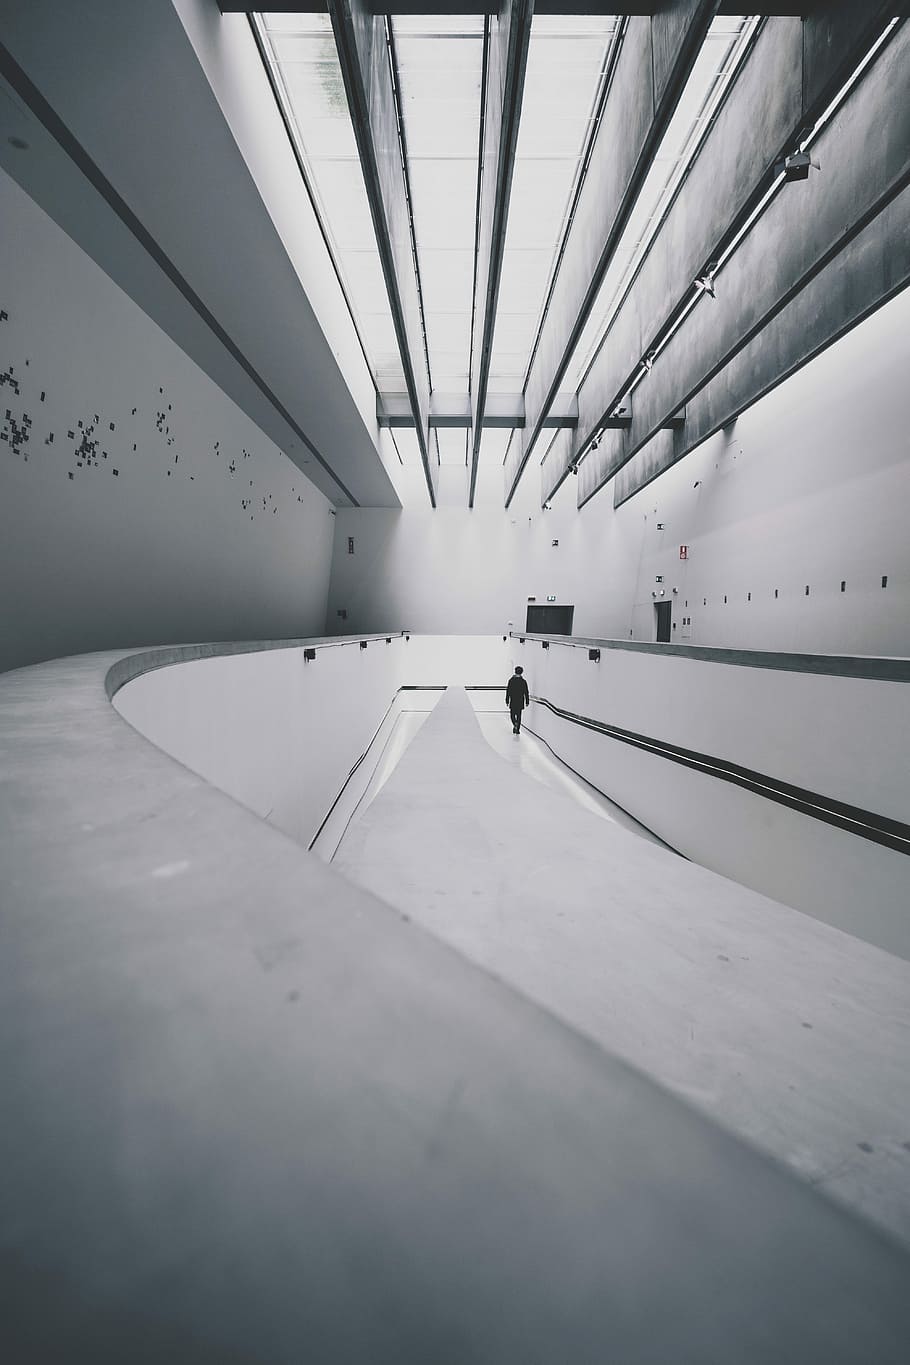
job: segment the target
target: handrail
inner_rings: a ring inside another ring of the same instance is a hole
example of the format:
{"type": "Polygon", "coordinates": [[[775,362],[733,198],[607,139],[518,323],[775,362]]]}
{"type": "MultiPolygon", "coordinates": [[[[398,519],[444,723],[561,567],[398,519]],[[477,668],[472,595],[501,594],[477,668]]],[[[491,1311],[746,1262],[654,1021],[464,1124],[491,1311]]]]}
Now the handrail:
{"type": "Polygon", "coordinates": [[[692,659],[704,662],[801,673],[896,682],[910,682],[910,658],[894,656],[833,655],[752,650],[568,636],[543,635],[512,630],[509,635],[523,643],[529,641],[574,648],[615,650],[692,659]]]}

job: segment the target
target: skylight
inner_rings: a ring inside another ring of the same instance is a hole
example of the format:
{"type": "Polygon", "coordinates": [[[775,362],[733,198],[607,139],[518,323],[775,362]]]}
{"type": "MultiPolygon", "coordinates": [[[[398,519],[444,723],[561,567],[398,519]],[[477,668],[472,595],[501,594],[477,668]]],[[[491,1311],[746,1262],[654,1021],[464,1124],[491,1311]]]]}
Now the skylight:
{"type": "Polygon", "coordinates": [[[432,390],[442,393],[466,393],[469,374],[483,48],[483,16],[395,16],[392,21],[394,52],[408,170],[432,390]]]}
{"type": "Polygon", "coordinates": [[[522,390],[581,161],[589,137],[596,101],[617,22],[614,16],[545,16],[533,15],[507,230],[489,383],[490,393],[518,393],[522,390]]]}
{"type": "Polygon", "coordinates": [[[375,383],[381,391],[404,391],[405,383],[397,341],[330,20],[328,14],[290,13],[265,13],[254,18],[272,77],[334,260],[375,383]]]}

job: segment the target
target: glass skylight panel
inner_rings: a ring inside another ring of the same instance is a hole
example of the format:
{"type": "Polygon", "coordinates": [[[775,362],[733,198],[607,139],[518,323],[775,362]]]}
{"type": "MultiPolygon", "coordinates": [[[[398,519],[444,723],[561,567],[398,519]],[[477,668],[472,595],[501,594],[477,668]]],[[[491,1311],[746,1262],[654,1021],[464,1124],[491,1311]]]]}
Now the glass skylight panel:
{"type": "Polygon", "coordinates": [[[257,29],[330,247],[374,380],[380,390],[404,392],[404,377],[372,222],[329,15],[323,14],[265,12],[257,17],[257,29]]]}
{"type": "Polygon", "coordinates": [[[474,503],[475,507],[492,507],[501,511],[503,504],[503,466],[509,446],[514,434],[513,430],[501,428],[488,428],[483,431],[480,449],[474,503]]]}
{"type": "Polygon", "coordinates": [[[662,140],[578,344],[566,376],[565,387],[577,390],[599,349],[644,256],[744,54],[758,20],[746,16],[720,16],[713,21],[673,117],[662,140]]]}
{"type": "Polygon", "coordinates": [[[533,16],[513,179],[489,382],[490,393],[521,392],[585,147],[588,141],[602,75],[616,27],[614,16],[533,16]]]}
{"type": "Polygon", "coordinates": [[[432,388],[437,392],[466,393],[469,373],[483,47],[483,16],[395,16],[391,24],[407,160],[432,388]]]}

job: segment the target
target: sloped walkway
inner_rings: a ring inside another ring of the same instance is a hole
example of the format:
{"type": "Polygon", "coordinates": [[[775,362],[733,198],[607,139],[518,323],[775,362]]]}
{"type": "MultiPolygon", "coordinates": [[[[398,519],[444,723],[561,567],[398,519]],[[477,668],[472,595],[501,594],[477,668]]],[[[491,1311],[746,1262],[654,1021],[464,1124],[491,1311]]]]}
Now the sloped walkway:
{"type": "Polygon", "coordinates": [[[625,1058],[842,1201],[910,1243],[910,1088],[906,1079],[910,1025],[910,964],[801,913],[769,900],[585,811],[574,801],[527,778],[489,748],[464,690],[449,689],[381,792],[341,843],[334,866],[602,1045],[625,1058]]]}

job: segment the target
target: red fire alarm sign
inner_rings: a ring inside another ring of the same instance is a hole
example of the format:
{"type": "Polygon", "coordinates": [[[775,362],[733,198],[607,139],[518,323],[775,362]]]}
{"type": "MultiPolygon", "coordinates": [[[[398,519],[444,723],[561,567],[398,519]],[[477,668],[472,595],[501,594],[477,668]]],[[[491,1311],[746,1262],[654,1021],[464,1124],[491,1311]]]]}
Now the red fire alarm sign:
{"type": "Polygon", "coordinates": [[[680,545],[679,550],[679,556],[680,560],[687,560],[688,556],[688,545],[680,545]]]}

